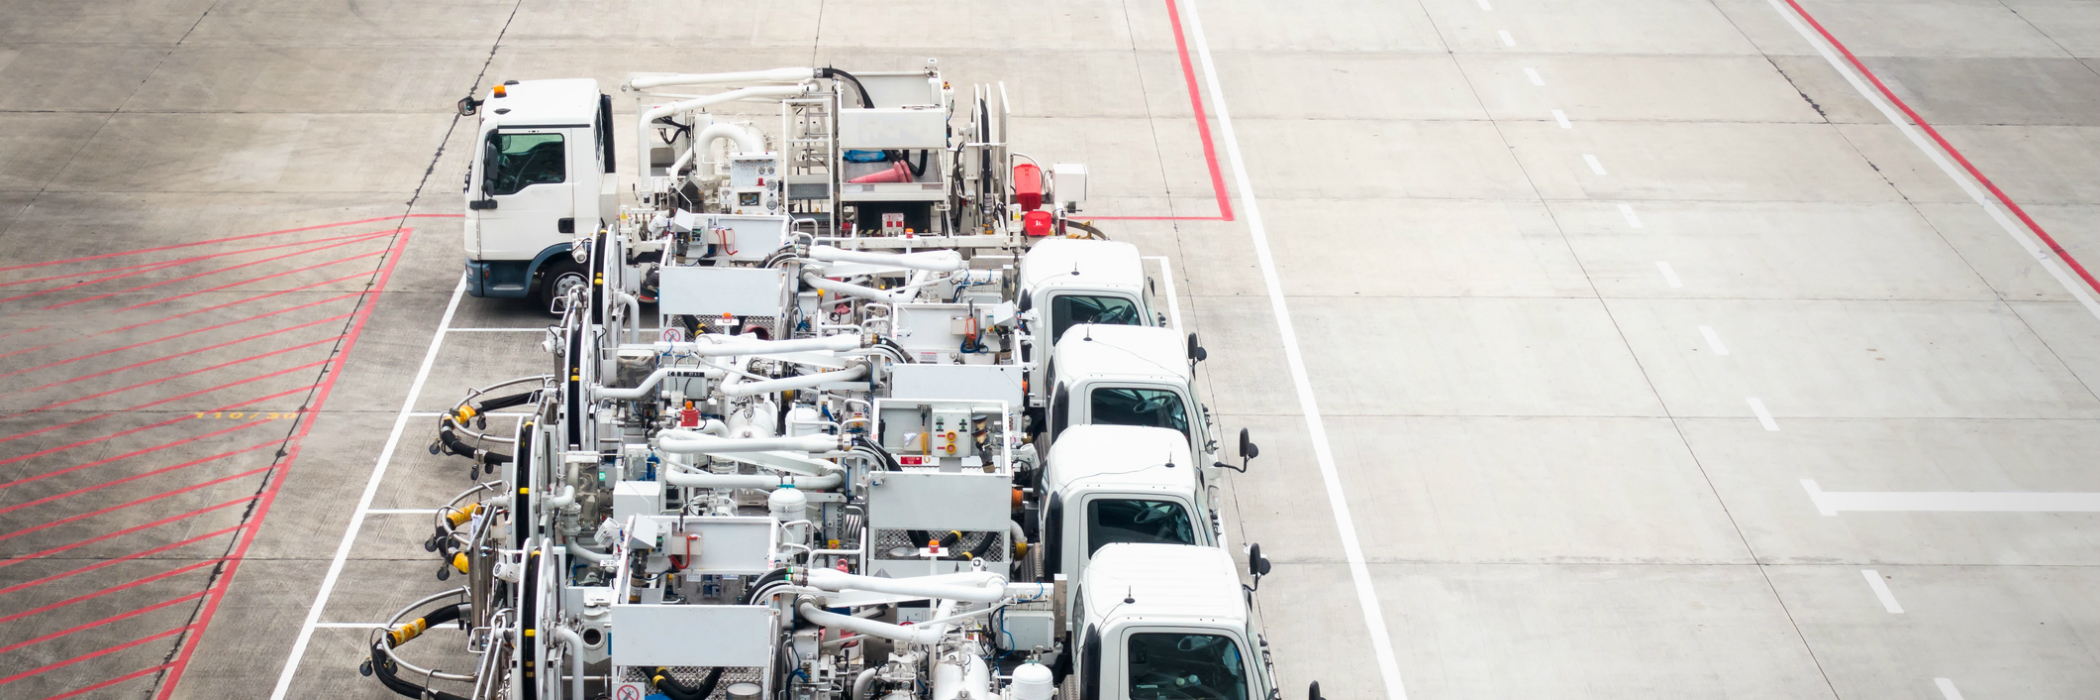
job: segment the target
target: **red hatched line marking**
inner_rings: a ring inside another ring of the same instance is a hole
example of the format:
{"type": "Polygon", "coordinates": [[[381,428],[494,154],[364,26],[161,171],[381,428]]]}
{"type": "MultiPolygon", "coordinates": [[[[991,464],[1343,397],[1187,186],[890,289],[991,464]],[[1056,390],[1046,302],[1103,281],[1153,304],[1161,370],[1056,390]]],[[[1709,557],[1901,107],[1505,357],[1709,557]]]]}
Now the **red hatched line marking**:
{"type": "Polygon", "coordinates": [[[174,629],[122,644],[14,674],[0,679],[0,686],[17,680],[117,652],[181,633],[190,629],[196,625],[186,625],[174,629]]]}
{"type": "Polygon", "coordinates": [[[100,689],[155,673],[167,668],[170,664],[162,664],[138,671],[119,677],[104,681],[82,688],[45,698],[45,700],[63,700],[100,689]]]}
{"type": "MultiPolygon", "coordinates": [[[[186,468],[200,464],[243,454],[282,443],[282,438],[271,440],[251,446],[222,453],[114,480],[101,482],[88,486],[0,509],[0,515],[16,510],[63,499],[68,497],[186,468]]],[[[12,537],[11,533],[0,536],[0,541],[12,537]]],[[[166,495],[180,492],[171,492],[166,495]]]]}
{"type": "Polygon", "coordinates": [[[0,648],[0,655],[38,643],[66,636],[84,630],[138,616],[202,597],[206,594],[204,590],[159,603],[44,635],[0,648]]]}
{"type": "MultiPolygon", "coordinates": [[[[344,367],[391,276],[404,254],[411,231],[404,231],[375,278],[370,290],[373,300],[361,306],[338,353],[332,359],[333,365],[321,382],[298,432],[289,441],[286,455],[281,462],[282,470],[270,475],[268,484],[260,494],[250,522],[261,523],[267,518],[276,496],[298,458],[303,440],[312,430],[344,367]]],[[[245,555],[260,528],[251,526],[241,535],[224,568],[222,576],[196,618],[197,633],[186,635],[161,687],[158,698],[164,700],[172,696],[218,607],[239,569],[245,555]]]]}
{"type": "Polygon", "coordinates": [[[126,590],[193,571],[223,561],[223,558],[214,558],[165,572],[54,603],[0,617],[0,624],[35,615],[44,612],[76,604],[102,596],[126,590]]]}
{"type": "MultiPolygon", "coordinates": [[[[61,475],[75,471],[90,468],[140,455],[246,429],[269,421],[269,419],[259,419],[214,432],[156,446],[144,448],[127,453],[65,468],[60,470],[31,476],[0,484],[0,490],[15,486],[61,475]]],[[[0,509],[0,513],[6,512],[11,509],[0,509]]]]}
{"type": "Polygon", "coordinates": [[[274,464],[244,472],[203,482],[179,489],[163,492],[124,503],[48,522],[32,527],[0,534],[1,541],[133,507],[250,476],[273,468],[274,464]]]}
{"type": "MultiPolygon", "coordinates": [[[[249,496],[198,509],[159,520],[110,533],[86,540],[29,554],[0,559],[0,568],[47,556],[166,524],[236,505],[253,501],[255,496],[249,496]]],[[[5,590],[0,590],[1,594],[29,584],[22,584],[5,590]]]]}
{"type": "MultiPolygon", "coordinates": [[[[11,418],[52,409],[110,395],[124,392],[185,377],[212,371],[298,350],[317,345],[333,342],[343,336],[331,337],[207,367],[164,377],[146,382],[54,403],[43,406],[9,416],[11,418]]],[[[6,438],[11,439],[33,433],[24,433],[6,438]]],[[[325,360],[307,366],[325,363],[325,360]]]]}
{"type": "MultiPolygon", "coordinates": [[[[59,580],[129,561],[168,551],[233,532],[246,527],[244,523],[194,537],[116,558],[102,561],[68,571],[50,575],[19,584],[0,589],[1,595],[59,580]]],[[[0,560],[0,566],[6,566],[6,560],[0,560]]]]}
{"type": "MultiPolygon", "coordinates": [[[[392,235],[394,230],[356,238],[351,240],[224,267],[93,296],[43,307],[44,311],[137,292],[170,284],[191,280],[313,253],[347,246],[392,235]]],[[[343,259],[350,260],[373,255],[367,254],[343,259]]],[[[0,299],[0,301],[10,301],[13,299],[0,299]]],[[[179,296],[168,299],[183,298],[179,296]]]]}
{"type": "MultiPolygon", "coordinates": [[[[183,421],[196,419],[195,415],[184,415],[178,417],[134,428],[128,429],[108,435],[79,441],[0,461],[0,466],[68,450],[87,445],[94,444],[152,429],[162,427],[183,421]]],[[[218,408],[197,413],[218,413],[246,407],[266,401],[309,390],[311,387],[301,387],[241,402],[218,408]]],[[[206,436],[200,436],[194,438],[178,441],[140,450],[111,459],[113,460],[188,443],[206,436]]],[[[104,414],[80,421],[75,421],[74,424],[105,418],[112,414],[104,414]]],[[[43,476],[26,478],[22,480],[8,484],[0,484],[0,488],[17,483],[35,480],[43,476]]],[[[140,406],[125,410],[136,410],[146,406],[140,406]]],[[[1,441],[13,439],[13,437],[0,438],[1,441]]],[[[258,377],[246,381],[252,381],[263,377],[258,377]]]]}
{"type": "MultiPolygon", "coordinates": [[[[78,341],[165,322],[197,314],[268,298],[274,298],[283,294],[350,280],[367,277],[365,272],[280,291],[267,292],[243,299],[172,315],[160,316],[150,320],[118,328],[101,331],[90,335],[78,337],[21,350],[0,354],[0,359],[45,349],[78,341]]],[[[362,292],[352,292],[344,296],[352,296],[362,292]]]]}
{"type": "Polygon", "coordinates": [[[0,378],[4,378],[136,348],[231,326],[340,300],[359,295],[357,291],[329,298],[276,310],[193,330],[187,331],[124,346],[50,362],[36,366],[0,374],[0,378]]]}
{"type": "Polygon", "coordinates": [[[1217,216],[1117,216],[1091,217],[1092,220],[1201,220],[1234,221],[1235,217],[1215,149],[1206,114],[1192,64],[1180,18],[1177,0],[1164,0],[1175,40],[1180,66],[1185,82],[1219,212],[1217,216]]]}
{"type": "MultiPolygon", "coordinates": [[[[251,377],[226,384],[201,390],[178,396],[154,401],[118,411],[100,414],[31,431],[0,437],[1,443],[103,419],[116,415],[192,397],[239,385],[274,377],[326,364],[327,360],[316,362],[251,377]]],[[[310,386],[286,393],[309,390],[310,386]]],[[[193,416],[184,416],[177,420],[190,420],[193,416]]]]}
{"type": "Polygon", "coordinates": [[[348,257],[277,273],[253,278],[193,292],[167,297],[120,308],[115,311],[127,311],[209,293],[320,268],[367,258],[384,255],[386,251],[377,251],[348,257]]]}
{"type": "Polygon", "coordinates": [[[460,218],[461,214],[408,214],[401,216],[389,216],[331,223],[260,233],[218,238],[201,241],[66,259],[26,264],[0,268],[0,272],[82,262],[154,252],[295,233],[300,232],[409,218],[460,218]]]}
{"type": "Polygon", "coordinates": [[[2096,292],[2100,292],[2100,282],[2062,246],[1991,180],[1986,176],[1932,126],[1889,88],[1854,54],[1795,0],[1784,0],[1813,28],[1844,55],[1848,62],[1871,82],[1883,96],[1894,104],[1909,118],[1960,164],[1967,172],[1986,188],[2044,243],[2046,247],[2062,260],[2096,292]]]}
{"type": "Polygon", "coordinates": [[[167,261],[152,262],[78,273],[48,276],[0,283],[0,287],[4,287],[119,272],[130,271],[123,274],[112,275],[26,295],[7,298],[0,301],[10,301],[30,296],[83,286],[205,260],[277,249],[390,234],[394,231],[378,231],[241,249],[167,261]]]}
{"type": "Polygon", "coordinates": [[[0,393],[1,397],[40,391],[54,387],[121,372],[174,359],[250,342],[255,340],[346,318],[349,314],[345,313],[334,316],[271,330],[241,338],[204,347],[140,361],[132,364],[52,382],[36,387],[0,393]]]}

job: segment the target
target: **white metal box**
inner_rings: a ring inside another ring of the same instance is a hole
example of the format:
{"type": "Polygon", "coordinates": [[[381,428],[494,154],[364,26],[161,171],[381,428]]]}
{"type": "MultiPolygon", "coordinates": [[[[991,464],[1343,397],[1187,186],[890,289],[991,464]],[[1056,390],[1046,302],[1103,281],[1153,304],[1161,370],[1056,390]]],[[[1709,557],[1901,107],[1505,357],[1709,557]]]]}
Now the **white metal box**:
{"type": "Polygon", "coordinates": [[[935,108],[908,108],[840,109],[838,118],[839,146],[846,149],[944,149],[947,144],[947,125],[945,111],[935,108]]]}
{"type": "Polygon", "coordinates": [[[772,268],[667,267],[660,270],[659,309],[661,313],[708,317],[726,314],[742,316],[773,316],[780,313],[786,280],[784,270],[772,268]]]}
{"type": "Polygon", "coordinates": [[[613,519],[618,522],[625,522],[629,517],[637,515],[652,516],[659,514],[662,509],[662,484],[654,481],[622,481],[615,483],[613,491],[613,519]]]}
{"type": "Polygon", "coordinates": [[[770,650],[775,646],[772,636],[772,608],[765,606],[721,605],[661,605],[616,603],[612,609],[611,657],[617,666],[645,666],[756,667],[768,665],[770,650]]]}

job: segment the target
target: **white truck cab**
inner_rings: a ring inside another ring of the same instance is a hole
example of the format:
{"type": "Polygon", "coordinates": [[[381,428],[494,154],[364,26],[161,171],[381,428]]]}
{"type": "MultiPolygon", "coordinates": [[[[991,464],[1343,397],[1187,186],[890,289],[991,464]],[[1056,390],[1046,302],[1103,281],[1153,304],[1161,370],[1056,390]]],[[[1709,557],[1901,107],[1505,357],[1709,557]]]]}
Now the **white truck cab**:
{"type": "Polygon", "coordinates": [[[1207,482],[1206,466],[1193,460],[1185,436],[1165,428],[1115,425],[1087,425],[1068,428],[1048,455],[1040,493],[1044,494],[1039,532],[1042,561],[1037,580],[1049,581],[1059,574],[1074,580],[1082,577],[1091,558],[1104,547],[1116,543],[1148,543],[1222,547],[1224,543],[1207,482]]]}
{"type": "MultiPolygon", "coordinates": [[[[1048,386],[1043,363],[1035,360],[1036,353],[1046,354],[1062,333],[1077,323],[1152,326],[1165,326],[1167,321],[1152,297],[1152,282],[1145,274],[1139,250],[1129,243],[1069,238],[1049,238],[1037,242],[1019,259],[1016,298],[1017,310],[1029,316],[1032,339],[1022,341],[1022,360],[1036,362],[1030,379],[1034,387],[1048,386]]],[[[1040,392],[1031,397],[1032,405],[1041,406],[1045,395],[1040,392]]]]}
{"type": "Polygon", "coordinates": [[[479,103],[462,101],[461,112],[481,115],[465,189],[464,248],[469,277],[467,292],[478,297],[535,298],[546,304],[567,288],[589,283],[587,270],[567,253],[579,234],[592,234],[618,213],[610,99],[591,78],[556,80],[511,81],[492,87],[479,103]]]}
{"type": "Polygon", "coordinates": [[[1077,700],[1257,700],[1271,697],[1276,686],[1263,639],[1232,559],[1225,549],[1176,545],[1117,543],[1099,549],[1079,585],[1068,631],[1077,655],[1071,665],[1077,700]]]}
{"type": "Polygon", "coordinates": [[[1143,326],[1080,324],[1067,328],[1046,362],[1047,426],[1037,444],[1037,450],[1053,450],[1064,432],[1074,426],[1102,424],[1146,426],[1169,429],[1183,434],[1202,465],[1214,464],[1217,448],[1206,411],[1197,400],[1193,379],[1192,343],[1169,328],[1143,326]]]}

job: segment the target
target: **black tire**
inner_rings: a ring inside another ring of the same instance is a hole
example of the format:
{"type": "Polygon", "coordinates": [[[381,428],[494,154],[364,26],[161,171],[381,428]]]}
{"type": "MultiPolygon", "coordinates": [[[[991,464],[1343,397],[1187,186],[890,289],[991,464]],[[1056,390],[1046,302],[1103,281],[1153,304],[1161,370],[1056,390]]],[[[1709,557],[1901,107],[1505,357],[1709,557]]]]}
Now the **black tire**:
{"type": "Polygon", "coordinates": [[[551,260],[541,269],[539,282],[534,291],[534,301],[553,315],[552,300],[560,297],[569,285],[586,286],[590,283],[588,270],[567,255],[560,255],[551,260]]]}

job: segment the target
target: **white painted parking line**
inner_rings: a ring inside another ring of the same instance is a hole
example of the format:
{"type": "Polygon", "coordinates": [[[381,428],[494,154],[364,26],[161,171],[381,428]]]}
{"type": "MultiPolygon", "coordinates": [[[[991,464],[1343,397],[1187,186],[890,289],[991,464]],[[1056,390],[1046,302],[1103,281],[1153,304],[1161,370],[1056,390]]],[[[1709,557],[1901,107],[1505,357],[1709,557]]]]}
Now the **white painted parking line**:
{"type": "Polygon", "coordinates": [[[1544,86],[1545,83],[1540,74],[1533,67],[1525,67],[1523,70],[1530,82],[1536,86],[1544,86]]]}
{"type": "Polygon", "coordinates": [[[1877,571],[1870,569],[1862,569],[1861,572],[1878,599],[1882,604],[1887,612],[1894,614],[1900,614],[1904,612],[1881,576],[1877,571]]]}
{"type": "Polygon", "coordinates": [[[1559,109],[1553,109],[1551,112],[1555,120],[1562,129],[1571,129],[1574,127],[1567,117],[1564,111],[1559,109]]]}
{"type": "Polygon", "coordinates": [[[1606,175],[1607,173],[1604,167],[1595,155],[1585,153],[1582,157],[1594,173],[1598,175],[1606,175]]]}
{"type": "Polygon", "coordinates": [[[1493,11],[1491,6],[1489,0],[1478,0],[1478,4],[1483,11],[1493,11]]]}
{"type": "MultiPolygon", "coordinates": [[[[1622,203],[1618,205],[1619,211],[1627,222],[1631,228],[1641,228],[1643,227],[1640,219],[1631,205],[1626,203],[1622,203]]],[[[1679,286],[1673,283],[1673,286],[1679,286]]]]}
{"type": "Polygon", "coordinates": [[[1778,431],[1779,428],[1763,402],[1757,397],[1746,397],[1746,401],[1761,424],[1768,431],[1778,431]]]}
{"type": "Polygon", "coordinates": [[[1935,678],[1934,680],[1936,685],[1946,700],[1964,700],[1961,694],[1950,679],[1946,678],[1935,678]]]}
{"type": "Polygon", "coordinates": [[[1505,47],[1513,47],[1517,44],[1510,32],[1506,30],[1497,30],[1497,33],[1505,47]]]}
{"type": "Polygon", "coordinates": [[[467,287],[466,277],[462,275],[429,345],[424,359],[409,389],[391,432],[377,460],[376,464],[343,536],[270,696],[272,700],[284,699],[329,597],[341,574],[358,532],[362,526],[411,415],[411,410],[416,403],[427,380],[467,287]]]}
{"type": "Polygon", "coordinates": [[[533,332],[542,333],[546,332],[546,327],[514,328],[496,327],[498,328],[452,328],[444,329],[444,332],[450,333],[457,332],[533,332]]]}
{"type": "Polygon", "coordinates": [[[1671,265],[1665,261],[1655,261],[1655,264],[1670,287],[1675,288],[1680,288],[1683,286],[1681,281],[1674,271],[1671,265]]]}
{"type": "Polygon", "coordinates": [[[354,623],[332,622],[323,622],[314,624],[315,629],[381,629],[390,627],[384,623],[354,623]]]}
{"type": "Polygon", "coordinates": [[[1196,1],[1185,4],[1186,16],[1216,112],[1222,138],[1245,211],[1247,227],[1274,316],[1287,367],[1297,395],[1315,459],[1337,527],[1338,542],[1347,563],[1357,599],[1388,700],[1405,700],[1406,692],[1377,593],[1373,585],[1321,413],[1311,385],[1245,161],[1238,144],[1229,111],[1200,20],[1196,1]]]}
{"type": "Polygon", "coordinates": [[[1702,325],[1698,327],[1701,334],[1710,346],[1714,354],[1718,356],[1724,356],[1729,355],[1729,351],[1717,334],[1710,326],[1702,325]]]}
{"type": "Polygon", "coordinates": [[[440,509],[369,509],[364,512],[368,515],[394,515],[417,514],[428,515],[437,513],[440,509]]]}
{"type": "Polygon", "coordinates": [[[1954,166],[1941,151],[1929,143],[1916,127],[1903,117],[1874,90],[1793,12],[1788,10],[1780,0],[1766,0],[1861,96],[1874,106],[1973,200],[2046,271],[2096,318],[2100,318],[2100,301],[2096,301],[2083,284],[2073,278],[2056,260],[2053,254],[2041,247],[2031,234],[2015,224],[2000,203],[1987,196],[1977,184],[1954,166]]]}
{"type": "Polygon", "coordinates": [[[1165,294],[1167,298],[1170,323],[1177,333],[1183,332],[1181,312],[1170,261],[1166,256],[1147,256],[1147,258],[1158,261],[1165,286],[1165,294]]]}
{"type": "Polygon", "coordinates": [[[1948,491],[1906,492],[1834,492],[1821,490],[1814,480],[1801,479],[1802,486],[1822,514],[1832,515],[1847,512],[2100,512],[2100,492],[1970,492],[1948,491]]]}

